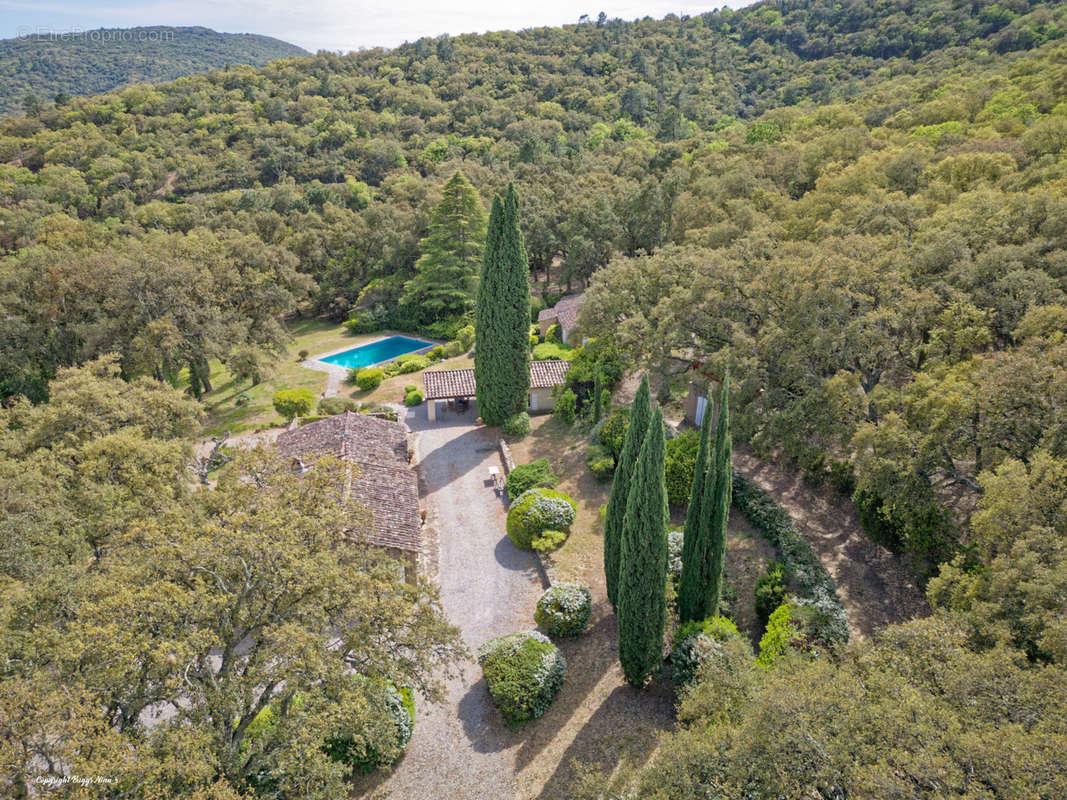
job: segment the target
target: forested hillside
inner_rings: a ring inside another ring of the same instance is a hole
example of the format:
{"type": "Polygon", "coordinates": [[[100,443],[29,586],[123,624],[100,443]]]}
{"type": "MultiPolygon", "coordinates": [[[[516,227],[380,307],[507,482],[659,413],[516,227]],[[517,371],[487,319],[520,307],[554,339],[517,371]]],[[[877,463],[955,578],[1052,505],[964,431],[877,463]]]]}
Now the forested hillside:
{"type": "MultiPolygon", "coordinates": [[[[71,368],[115,352],[92,368],[97,380],[129,379],[141,394],[219,359],[241,378],[267,372],[286,338],[286,315],[325,316],[360,332],[388,328],[451,338],[471,317],[429,310],[417,302],[416,263],[446,181],[460,170],[485,202],[514,182],[535,293],[584,288],[583,331],[618,350],[629,368],[650,370],[661,400],[688,383],[690,366],[729,376],[734,437],[803,470],[812,482],[853,497],[869,535],[903,555],[927,583],[935,617],[897,627],[847,661],[805,660],[774,674],[725,666],[688,695],[675,745],[644,779],[643,797],[688,798],[717,785],[725,797],[1063,797],[1063,691],[1067,643],[1067,6],[1061,3],[924,0],[794,0],[694,16],[425,39],[397,48],[239,66],[96,97],[44,103],[32,115],[0,121],[0,394],[15,407],[5,452],[48,459],[49,382],[77,409],[71,368]]],[[[149,436],[125,422],[101,428],[115,436],[149,436]]],[[[183,432],[196,415],[182,405],[183,432]]]]}
{"type": "Polygon", "coordinates": [[[231,64],[263,65],[271,60],[308,54],[303,48],[263,35],[221,33],[201,27],[153,27],[65,32],[36,31],[20,37],[0,41],[0,113],[36,113],[42,104],[49,105],[58,94],[62,106],[70,96],[97,94],[130,84],[162,82],[231,64]]]}

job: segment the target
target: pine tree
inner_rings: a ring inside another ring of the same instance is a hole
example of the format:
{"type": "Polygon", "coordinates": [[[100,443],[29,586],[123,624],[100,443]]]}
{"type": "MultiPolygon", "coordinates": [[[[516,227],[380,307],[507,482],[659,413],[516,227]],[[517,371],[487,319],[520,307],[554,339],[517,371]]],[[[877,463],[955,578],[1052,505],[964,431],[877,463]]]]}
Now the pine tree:
{"type": "Polygon", "coordinates": [[[415,265],[416,275],[406,284],[401,302],[414,307],[421,322],[425,324],[462,315],[473,306],[478,276],[486,235],[486,217],[477,191],[458,170],[445,185],[442,198],[432,213],[428,235],[420,241],[421,256],[415,265]]]}
{"type": "Polygon", "coordinates": [[[715,488],[711,500],[710,515],[706,504],[702,512],[710,525],[708,556],[708,587],[706,595],[708,605],[701,619],[714,616],[718,614],[723,579],[727,531],[732,495],[733,476],[732,469],[732,444],[730,428],[728,395],[729,379],[728,375],[724,377],[720,393],[715,445],[715,488]]]}
{"type": "Polygon", "coordinates": [[[530,310],[529,269],[519,223],[519,199],[513,185],[509,185],[505,198],[495,197],[490,217],[476,306],[475,381],[480,414],[485,424],[498,425],[527,408],[528,401],[530,360],[529,339],[530,310]]]}
{"type": "Polygon", "coordinates": [[[658,406],[653,414],[634,470],[622,532],[618,593],[618,626],[619,656],[627,682],[640,688],[649,677],[655,674],[662,661],[666,598],[667,543],[666,530],[669,520],[665,479],[665,441],[662,411],[658,406]]]}
{"type": "Polygon", "coordinates": [[[703,619],[698,614],[703,605],[699,597],[707,589],[702,577],[708,546],[706,535],[710,531],[702,513],[706,480],[714,481],[715,475],[712,460],[711,432],[713,415],[708,408],[703,418],[684,530],[682,558],[682,568],[678,592],[678,607],[681,622],[703,619]]]}
{"type": "Polygon", "coordinates": [[[604,563],[607,593],[613,607],[617,607],[616,591],[618,582],[621,535],[631,480],[639,451],[643,443],[651,413],[650,391],[646,374],[640,385],[630,411],[630,417],[622,449],[616,463],[615,473],[605,517],[604,546],[604,563]]]}

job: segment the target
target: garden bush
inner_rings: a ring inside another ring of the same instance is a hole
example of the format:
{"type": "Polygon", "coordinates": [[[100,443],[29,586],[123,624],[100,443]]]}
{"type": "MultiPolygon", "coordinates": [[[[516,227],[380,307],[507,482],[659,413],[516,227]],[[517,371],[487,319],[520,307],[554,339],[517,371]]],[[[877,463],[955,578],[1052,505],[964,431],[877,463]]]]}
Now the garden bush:
{"type": "Polygon", "coordinates": [[[573,500],[565,494],[552,489],[534,488],[520,495],[508,511],[506,527],[508,535],[516,546],[527,550],[531,549],[534,538],[549,530],[568,531],[576,516],[576,506],[573,500]]]}
{"type": "Polygon", "coordinates": [[[429,365],[429,361],[425,356],[413,355],[403,356],[398,360],[399,365],[398,374],[408,374],[426,369],[429,365]]]}
{"type": "Polygon", "coordinates": [[[539,337],[535,334],[530,334],[529,339],[529,344],[532,351],[539,343],[539,337]]]}
{"type": "Polygon", "coordinates": [[[770,616],[764,633],[759,644],[760,651],[757,660],[760,665],[769,666],[800,640],[800,633],[793,620],[795,607],[789,602],[785,602],[776,609],[770,616]]]}
{"type": "Polygon", "coordinates": [[[403,391],[405,395],[411,392],[418,390],[418,386],[414,384],[409,384],[405,386],[403,391]]]}
{"type": "Polygon", "coordinates": [[[532,719],[540,717],[551,704],[566,678],[566,661],[555,645],[544,635],[535,631],[507,635],[487,642],[478,649],[477,657],[482,668],[491,697],[508,725],[514,727],[532,719]]]}
{"type": "Polygon", "coordinates": [[[467,349],[461,341],[455,340],[449,342],[443,346],[443,359],[454,358],[463,354],[467,349]]]}
{"type": "Polygon", "coordinates": [[[411,407],[420,405],[423,401],[424,397],[421,391],[416,389],[406,393],[404,401],[406,406],[411,407]]]}
{"type": "Polygon", "coordinates": [[[603,481],[609,480],[614,473],[615,465],[615,460],[611,453],[604,446],[595,443],[588,448],[586,456],[586,462],[587,466],[592,473],[598,480],[603,481]]]}
{"type": "Polygon", "coordinates": [[[553,408],[553,413],[560,421],[566,425],[573,425],[576,418],[576,395],[570,389],[566,389],[557,398],[553,408]]]}
{"type": "Polygon", "coordinates": [[[438,345],[430,350],[427,356],[428,360],[432,362],[436,362],[445,359],[445,345],[438,345]]]}
{"type": "Polygon", "coordinates": [[[763,575],[759,576],[755,584],[755,610],[761,629],[765,628],[771,613],[785,601],[787,590],[788,577],[784,565],[776,562],[769,565],[763,575]]]}
{"type": "Polygon", "coordinates": [[[347,411],[358,412],[361,406],[359,402],[351,398],[339,397],[328,397],[320,400],[318,404],[318,409],[320,414],[329,416],[343,413],[347,411]]]}
{"type": "Polygon", "coordinates": [[[460,343],[461,351],[466,353],[474,345],[475,339],[475,329],[473,325],[468,325],[458,329],[456,336],[456,340],[460,343]]]}
{"type": "Polygon", "coordinates": [[[306,349],[301,349],[298,353],[298,361],[303,361],[307,359],[310,354],[310,351],[306,349]]]}
{"type": "Polygon", "coordinates": [[[665,475],[668,501],[671,505],[680,507],[688,505],[699,445],[699,431],[689,430],[667,441],[665,453],[665,475]]]}
{"type": "Polygon", "coordinates": [[[533,538],[531,545],[532,549],[540,553],[547,553],[559,548],[566,540],[569,534],[567,531],[551,530],[545,530],[533,538]]]}
{"type": "Polygon", "coordinates": [[[746,653],[751,659],[751,647],[738,630],[731,619],[721,616],[717,616],[702,621],[685,623],[679,630],[669,658],[675,682],[680,685],[688,684],[695,678],[702,667],[712,658],[724,658],[737,652],[746,653]]]}
{"type": "Polygon", "coordinates": [[[354,381],[357,386],[362,390],[367,391],[375,389],[381,384],[385,376],[382,368],[368,367],[360,369],[356,374],[354,381]]]}
{"type": "Polygon", "coordinates": [[[314,406],[314,396],[311,391],[305,388],[282,389],[275,392],[272,397],[273,406],[277,413],[288,420],[308,414],[314,406]]]}
{"type": "Polygon", "coordinates": [[[527,412],[522,412],[507,419],[502,426],[502,431],[505,436],[516,438],[522,438],[530,432],[530,419],[527,412]]]}
{"type": "Polygon", "coordinates": [[[537,624],[551,636],[567,637],[579,635],[585,628],[591,615],[591,593],[588,588],[576,583],[559,582],[555,584],[543,593],[537,604],[535,618],[537,624]]]}
{"type": "Polygon", "coordinates": [[[682,554],[684,542],[684,530],[677,527],[673,527],[668,530],[668,557],[667,568],[668,576],[677,581],[680,577],[682,569],[682,554]]]}
{"type": "Polygon", "coordinates": [[[569,361],[573,356],[575,351],[565,345],[556,343],[544,342],[533,347],[532,356],[533,360],[560,360],[569,361]]]}
{"type": "Polygon", "coordinates": [[[732,499],[734,503],[758,531],[773,544],[799,595],[797,605],[808,606],[814,613],[813,634],[831,647],[848,642],[849,630],[842,604],[833,580],[816,556],[810,544],[799,534],[790,516],[768,495],[751,481],[735,470],[732,499]]]}
{"type": "Polygon", "coordinates": [[[395,728],[395,740],[385,749],[367,740],[366,731],[355,731],[328,739],[324,749],[332,760],[348,765],[354,772],[366,774],[381,766],[393,763],[406,748],[412,736],[415,720],[415,706],[412,691],[406,688],[397,688],[389,683],[385,688],[383,702],[384,708],[391,718],[395,728]]]}
{"type": "Polygon", "coordinates": [[[380,417],[394,421],[398,421],[399,416],[396,410],[388,406],[381,405],[362,407],[359,413],[380,417]]]}
{"type": "Polygon", "coordinates": [[[299,418],[299,425],[301,426],[309,424],[315,422],[325,418],[324,415],[304,415],[299,418]]]}
{"type": "Polygon", "coordinates": [[[628,427],[630,413],[628,408],[617,410],[607,417],[601,425],[597,434],[599,443],[609,451],[613,458],[617,460],[621,451],[626,431],[628,427]]]}
{"type": "Polygon", "coordinates": [[[558,480],[558,476],[553,473],[550,463],[545,457],[529,463],[516,466],[507,476],[506,487],[509,499],[513,501],[529,489],[535,488],[554,488],[558,480]]]}
{"type": "Polygon", "coordinates": [[[562,327],[558,322],[548,327],[545,336],[545,340],[546,342],[559,344],[562,343],[562,327]]]}

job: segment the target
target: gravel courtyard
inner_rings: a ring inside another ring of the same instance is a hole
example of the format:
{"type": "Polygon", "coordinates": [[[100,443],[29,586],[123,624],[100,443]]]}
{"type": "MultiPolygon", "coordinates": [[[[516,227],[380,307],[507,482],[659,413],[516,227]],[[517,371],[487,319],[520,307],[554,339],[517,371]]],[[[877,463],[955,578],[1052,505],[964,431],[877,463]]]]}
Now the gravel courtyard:
{"type": "MultiPolygon", "coordinates": [[[[543,586],[534,555],[516,549],[505,534],[506,505],[489,482],[489,466],[502,467],[494,430],[476,425],[476,411],[440,413],[436,423],[427,422],[425,405],[408,410],[407,422],[413,433],[423,506],[427,511],[426,531],[432,545],[437,539],[437,562],[429,565],[439,578],[442,602],[449,619],[460,628],[471,652],[490,638],[533,627],[533,611],[543,586]]],[[[516,757],[523,743],[523,735],[506,729],[492,705],[478,666],[473,660],[463,665],[463,676],[448,685],[448,702],[439,706],[419,704],[416,728],[407,752],[390,775],[369,778],[371,782],[357,782],[356,795],[403,800],[487,800],[510,800],[515,797],[516,757]]]]}

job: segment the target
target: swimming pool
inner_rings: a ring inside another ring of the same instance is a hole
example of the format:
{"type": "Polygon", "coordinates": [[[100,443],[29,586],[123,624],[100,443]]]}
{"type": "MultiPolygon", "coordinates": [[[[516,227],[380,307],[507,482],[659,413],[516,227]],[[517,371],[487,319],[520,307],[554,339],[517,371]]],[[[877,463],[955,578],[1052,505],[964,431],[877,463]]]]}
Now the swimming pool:
{"type": "Polygon", "coordinates": [[[432,342],[401,336],[392,336],[318,359],[324,363],[338,365],[350,369],[354,369],[372,365],[391,360],[403,354],[434,346],[432,342]]]}

